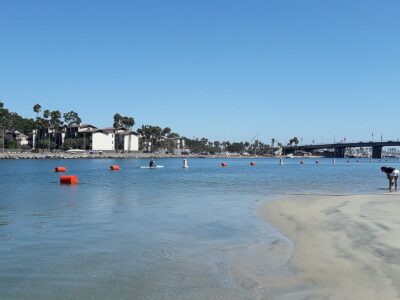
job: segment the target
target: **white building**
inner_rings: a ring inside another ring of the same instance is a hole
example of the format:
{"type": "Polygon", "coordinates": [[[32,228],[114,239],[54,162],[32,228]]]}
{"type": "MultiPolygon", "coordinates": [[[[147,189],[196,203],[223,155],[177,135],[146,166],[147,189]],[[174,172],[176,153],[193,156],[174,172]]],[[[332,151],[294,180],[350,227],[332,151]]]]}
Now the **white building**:
{"type": "Polygon", "coordinates": [[[29,143],[28,138],[29,138],[28,136],[21,133],[18,133],[16,136],[16,140],[19,145],[24,146],[28,146],[29,143]]]}
{"type": "Polygon", "coordinates": [[[103,129],[99,129],[92,132],[92,150],[103,151],[139,151],[139,135],[136,133],[125,128],[105,128],[103,129]]]}
{"type": "Polygon", "coordinates": [[[115,150],[115,147],[114,142],[115,138],[114,133],[108,132],[101,129],[92,132],[92,150],[103,151],[111,151],[115,150]]]}

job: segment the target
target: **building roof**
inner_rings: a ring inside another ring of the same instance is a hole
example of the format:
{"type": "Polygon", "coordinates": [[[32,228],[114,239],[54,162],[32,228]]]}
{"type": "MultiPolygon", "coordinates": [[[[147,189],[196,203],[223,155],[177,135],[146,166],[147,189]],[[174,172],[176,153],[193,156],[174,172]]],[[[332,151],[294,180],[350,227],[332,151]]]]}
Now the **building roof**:
{"type": "Polygon", "coordinates": [[[78,127],[80,128],[84,127],[88,127],[97,128],[96,126],[89,124],[73,124],[66,127],[74,128],[78,127]]]}
{"type": "Polygon", "coordinates": [[[122,134],[127,135],[131,134],[136,135],[138,136],[139,134],[126,128],[122,127],[116,128],[112,127],[108,127],[106,128],[98,129],[93,132],[104,132],[109,133],[122,134]],[[118,132],[118,131],[122,131],[123,132],[118,132]]]}

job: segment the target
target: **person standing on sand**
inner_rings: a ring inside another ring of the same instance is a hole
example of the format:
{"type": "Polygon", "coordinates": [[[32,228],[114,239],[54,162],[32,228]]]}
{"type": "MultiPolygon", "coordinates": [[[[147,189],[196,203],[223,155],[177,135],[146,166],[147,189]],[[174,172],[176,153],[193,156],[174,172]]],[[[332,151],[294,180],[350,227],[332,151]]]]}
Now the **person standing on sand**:
{"type": "Polygon", "coordinates": [[[385,173],[386,174],[389,181],[389,192],[392,192],[393,181],[394,183],[395,187],[395,191],[397,191],[398,187],[398,184],[399,170],[396,169],[391,167],[387,167],[383,166],[382,168],[381,166],[381,171],[385,173]]]}

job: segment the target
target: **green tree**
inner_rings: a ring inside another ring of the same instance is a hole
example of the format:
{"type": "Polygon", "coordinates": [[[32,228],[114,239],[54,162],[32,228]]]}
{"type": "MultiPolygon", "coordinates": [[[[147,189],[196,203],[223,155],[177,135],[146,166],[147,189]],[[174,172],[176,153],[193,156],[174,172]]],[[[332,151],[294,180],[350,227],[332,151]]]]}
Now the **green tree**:
{"type": "Polygon", "coordinates": [[[61,112],[57,110],[50,112],[50,121],[49,119],[50,126],[51,130],[52,128],[53,141],[56,146],[60,145],[61,143],[61,135],[60,137],[61,130],[63,125],[62,116],[61,112]]]}
{"type": "Polygon", "coordinates": [[[122,122],[121,122],[123,126],[124,127],[128,129],[129,129],[128,144],[128,152],[132,151],[131,150],[131,139],[133,126],[135,125],[135,121],[133,117],[128,117],[126,116],[122,118],[122,122]]]}
{"type": "Polygon", "coordinates": [[[77,113],[73,111],[69,111],[71,112],[64,113],[63,116],[64,122],[65,122],[67,126],[76,125],[80,125],[81,123],[81,119],[77,113]]]}
{"type": "Polygon", "coordinates": [[[173,139],[179,139],[180,137],[180,135],[178,133],[172,132],[168,134],[168,138],[173,139]]]}
{"type": "Polygon", "coordinates": [[[122,126],[122,117],[119,113],[115,113],[113,119],[114,119],[113,126],[115,128],[123,127],[122,126]]]}
{"type": "Polygon", "coordinates": [[[38,118],[38,115],[41,110],[41,106],[40,104],[36,104],[33,106],[33,110],[36,114],[36,118],[38,118]]]}
{"type": "Polygon", "coordinates": [[[10,117],[8,109],[4,108],[4,103],[2,102],[0,102],[0,129],[2,136],[2,152],[4,152],[5,144],[5,134],[7,130],[8,130],[10,117]]]}

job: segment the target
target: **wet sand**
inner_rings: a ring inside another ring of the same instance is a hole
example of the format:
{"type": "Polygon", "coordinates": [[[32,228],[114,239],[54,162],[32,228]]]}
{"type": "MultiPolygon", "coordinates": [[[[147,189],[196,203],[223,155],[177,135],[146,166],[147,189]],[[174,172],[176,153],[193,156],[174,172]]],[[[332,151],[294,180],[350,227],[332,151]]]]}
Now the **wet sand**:
{"type": "Polygon", "coordinates": [[[400,299],[400,193],[384,193],[375,195],[321,196],[303,196],[270,202],[263,206],[261,215],[288,239],[278,239],[271,244],[263,246],[248,247],[242,254],[243,260],[238,257],[236,265],[231,272],[238,274],[242,285],[246,283],[255,291],[259,290],[259,299],[268,299],[386,299],[400,299]]]}

